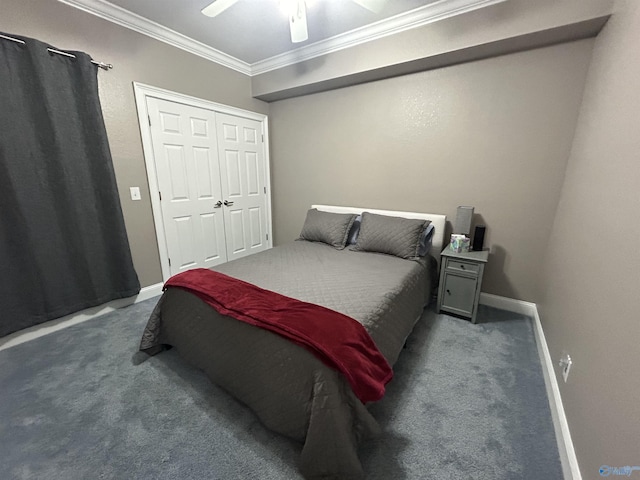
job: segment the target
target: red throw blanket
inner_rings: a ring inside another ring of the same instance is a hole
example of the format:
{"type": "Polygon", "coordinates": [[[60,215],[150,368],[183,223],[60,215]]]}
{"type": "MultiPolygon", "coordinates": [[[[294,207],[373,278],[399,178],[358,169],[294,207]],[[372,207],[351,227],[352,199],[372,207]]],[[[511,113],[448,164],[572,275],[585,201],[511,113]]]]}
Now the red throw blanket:
{"type": "Polygon", "coordinates": [[[285,337],[309,350],[326,364],[342,373],[347,379],[357,397],[364,403],[378,400],[383,397],[386,385],[394,375],[391,368],[363,326],[352,318],[327,308],[284,296],[223,274],[206,269],[194,269],[172,276],[163,287],[179,287],[192,292],[220,313],[273,332],[285,337]]]}

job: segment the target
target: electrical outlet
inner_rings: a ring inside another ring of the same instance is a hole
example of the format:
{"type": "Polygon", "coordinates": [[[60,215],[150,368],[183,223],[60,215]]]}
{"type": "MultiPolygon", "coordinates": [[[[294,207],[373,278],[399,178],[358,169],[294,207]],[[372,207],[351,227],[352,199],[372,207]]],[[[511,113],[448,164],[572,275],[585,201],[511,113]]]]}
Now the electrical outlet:
{"type": "Polygon", "coordinates": [[[562,374],[565,384],[567,380],[572,364],[572,360],[569,354],[566,354],[561,357],[559,364],[562,369],[562,374]]]}

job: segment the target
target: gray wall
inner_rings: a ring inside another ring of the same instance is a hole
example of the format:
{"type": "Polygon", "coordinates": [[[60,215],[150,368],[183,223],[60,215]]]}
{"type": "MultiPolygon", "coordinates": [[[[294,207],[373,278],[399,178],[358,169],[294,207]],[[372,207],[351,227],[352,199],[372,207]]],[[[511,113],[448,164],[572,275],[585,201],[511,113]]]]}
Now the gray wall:
{"type": "Polygon", "coordinates": [[[274,227],[276,244],[296,239],[310,203],[323,203],[443,213],[453,220],[458,205],[474,205],[477,215],[476,222],[488,225],[487,243],[492,252],[482,291],[535,302],[538,297],[540,263],[546,248],[564,176],[593,41],[582,41],[524,52],[277,102],[270,104],[274,227]]]}
{"type": "Polygon", "coordinates": [[[143,287],[162,281],[160,264],[133,92],[132,82],[139,82],[262,113],[268,113],[268,105],[251,97],[250,78],[234,71],[52,0],[2,0],[0,11],[0,31],[36,38],[60,48],[86,51],[96,60],[114,64],[114,69],[108,72],[100,70],[98,74],[102,106],[135,267],[143,287]],[[129,186],[141,186],[142,201],[132,202],[129,196],[129,186]]]}
{"type": "Polygon", "coordinates": [[[422,71],[523,50],[591,37],[595,36],[614,7],[614,0],[509,0],[450,17],[385,36],[270,71],[252,77],[253,96],[271,101],[288,98],[400,75],[422,71]]]}
{"type": "Polygon", "coordinates": [[[571,353],[574,363],[566,385],[557,372],[564,405],[583,478],[588,479],[600,478],[598,468],[603,464],[613,466],[640,465],[640,322],[640,251],[637,246],[640,235],[640,133],[640,6],[634,1],[618,3],[618,10],[596,40],[574,142],[540,282],[545,288],[539,304],[540,314],[552,358],[556,364],[563,352],[571,353]]]}

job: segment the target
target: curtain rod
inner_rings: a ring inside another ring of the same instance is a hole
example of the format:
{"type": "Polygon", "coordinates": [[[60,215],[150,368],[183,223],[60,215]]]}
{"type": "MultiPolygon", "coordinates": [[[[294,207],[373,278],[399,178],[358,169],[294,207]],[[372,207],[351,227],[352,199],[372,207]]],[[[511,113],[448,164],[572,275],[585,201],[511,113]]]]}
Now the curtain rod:
{"type": "MultiPolygon", "coordinates": [[[[76,56],[72,54],[65,52],[52,48],[46,48],[49,52],[69,57],[76,58],[76,56]]],[[[108,70],[113,68],[113,64],[106,64],[102,62],[98,62],[91,59],[91,63],[96,64],[100,69],[108,70]]],[[[7,36],[0,34],[0,38],[22,44],[26,44],[23,40],[7,36]]]]}

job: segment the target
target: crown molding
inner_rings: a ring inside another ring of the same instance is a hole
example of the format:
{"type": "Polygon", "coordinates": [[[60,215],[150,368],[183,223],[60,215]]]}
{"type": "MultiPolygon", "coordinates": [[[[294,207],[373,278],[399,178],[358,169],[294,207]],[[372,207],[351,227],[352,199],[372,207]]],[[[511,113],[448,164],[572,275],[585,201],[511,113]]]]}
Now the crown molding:
{"type": "Polygon", "coordinates": [[[251,75],[257,75],[288,66],[375,40],[478,9],[506,1],[508,0],[440,0],[432,3],[339,35],[257,62],[251,65],[251,75]]]}
{"type": "Polygon", "coordinates": [[[247,63],[177,32],[120,7],[102,0],[58,0],[58,1],[106,20],[168,44],[183,50],[247,75],[252,75],[251,65],[247,63]]]}
{"type": "Polygon", "coordinates": [[[57,0],[60,2],[186,51],[249,76],[254,76],[335,52],[461,14],[502,2],[508,0],[440,0],[424,6],[333,37],[251,64],[247,63],[218,50],[120,7],[103,0],[57,0]]]}

